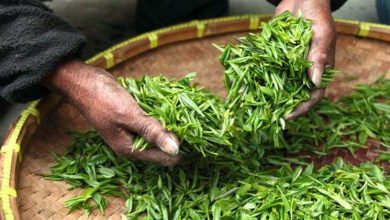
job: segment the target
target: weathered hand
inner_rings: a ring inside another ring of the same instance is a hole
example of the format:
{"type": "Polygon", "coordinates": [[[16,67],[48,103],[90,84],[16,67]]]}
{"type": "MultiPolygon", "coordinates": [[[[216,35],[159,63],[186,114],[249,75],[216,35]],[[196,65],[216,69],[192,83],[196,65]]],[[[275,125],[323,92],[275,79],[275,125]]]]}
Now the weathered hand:
{"type": "MultiPolygon", "coordinates": [[[[275,16],[280,14],[286,11],[290,11],[293,15],[297,15],[299,12],[307,19],[312,20],[313,35],[308,56],[308,60],[313,61],[313,66],[307,70],[310,78],[317,87],[320,86],[323,72],[326,65],[333,66],[335,61],[335,51],[336,37],[335,24],[331,15],[330,2],[329,0],[283,0],[277,7],[275,10],[275,16]]],[[[294,119],[307,113],[314,105],[320,101],[324,94],[324,89],[319,88],[313,90],[311,94],[311,98],[309,101],[301,103],[295,110],[286,117],[286,119],[294,119]]]]}
{"type": "Polygon", "coordinates": [[[153,162],[165,166],[171,166],[179,163],[182,158],[178,153],[179,149],[179,143],[176,135],[165,130],[157,120],[149,116],[140,108],[135,100],[115,80],[109,73],[102,69],[87,65],[78,60],[70,60],[61,64],[54,73],[48,76],[42,83],[65,98],[80,111],[85,118],[96,128],[103,138],[116,153],[135,160],[140,160],[153,162]],[[140,135],[157,147],[140,151],[132,149],[134,134],[140,135]]]}

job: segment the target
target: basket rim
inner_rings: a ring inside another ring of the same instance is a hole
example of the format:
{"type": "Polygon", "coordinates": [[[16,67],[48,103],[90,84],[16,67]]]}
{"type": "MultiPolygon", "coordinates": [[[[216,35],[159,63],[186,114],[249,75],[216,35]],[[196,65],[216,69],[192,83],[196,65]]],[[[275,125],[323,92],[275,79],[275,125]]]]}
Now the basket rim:
{"type": "MultiPolygon", "coordinates": [[[[261,22],[267,21],[272,18],[272,14],[250,14],[246,15],[234,16],[201,20],[196,20],[160,29],[133,37],[119,43],[99,53],[84,62],[85,63],[107,69],[115,66],[137,55],[153,49],[160,46],[187,40],[200,38],[228,33],[249,31],[259,29],[261,22]]],[[[35,131],[39,124],[41,119],[61,98],[55,95],[51,95],[41,100],[35,100],[22,112],[12,127],[9,128],[0,151],[0,179],[1,183],[0,194],[0,218],[8,220],[11,219],[20,219],[19,206],[17,200],[17,191],[16,187],[17,183],[18,167],[22,160],[22,150],[28,145],[27,141],[22,144],[23,140],[30,137],[35,131]],[[25,132],[30,128],[33,132],[25,132]]],[[[386,25],[374,23],[362,22],[353,20],[335,19],[338,34],[340,33],[380,40],[390,43],[390,25],[386,25]]]]}

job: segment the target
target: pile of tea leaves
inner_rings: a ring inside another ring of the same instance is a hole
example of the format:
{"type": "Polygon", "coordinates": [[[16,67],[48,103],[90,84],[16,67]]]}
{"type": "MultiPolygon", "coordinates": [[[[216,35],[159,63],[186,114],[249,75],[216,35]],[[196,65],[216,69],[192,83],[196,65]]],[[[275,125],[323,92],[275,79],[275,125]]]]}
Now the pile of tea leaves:
{"type": "MultiPolygon", "coordinates": [[[[246,153],[235,155],[224,154],[220,157],[203,157],[189,165],[172,168],[164,168],[152,164],[134,163],[125,158],[117,157],[95,131],[73,134],[74,143],[70,146],[66,155],[55,157],[57,163],[46,178],[59,181],[65,181],[74,188],[85,188],[84,193],[65,202],[70,211],[77,209],[85,209],[88,213],[96,207],[103,211],[107,205],[106,196],[119,196],[127,200],[127,211],[124,215],[131,219],[142,217],[149,219],[294,219],[300,218],[317,219],[386,219],[390,217],[390,180],[384,173],[382,168],[372,163],[367,163],[357,166],[344,164],[341,159],[318,170],[303,157],[285,157],[285,150],[266,151],[266,157],[257,153],[257,149],[248,148],[246,153]]],[[[311,111],[308,118],[302,118],[293,123],[299,126],[286,126],[288,134],[285,138],[297,149],[311,149],[315,152],[325,152],[334,147],[348,147],[352,150],[365,144],[364,136],[373,136],[385,146],[389,146],[390,128],[389,123],[390,109],[390,80],[381,78],[372,85],[360,85],[352,94],[333,103],[325,99],[311,111]],[[365,125],[373,130],[372,134],[366,130],[365,125]],[[329,139],[336,130],[335,138],[329,139]],[[326,144],[332,139],[332,144],[326,144]],[[315,142],[319,142],[317,149],[315,142]]]]}
{"type": "Polygon", "coordinates": [[[277,168],[260,164],[259,158],[249,156],[240,162],[229,160],[202,158],[191,166],[171,168],[165,168],[150,164],[134,163],[124,158],[119,158],[115,156],[108,146],[104,144],[96,133],[90,132],[74,135],[76,143],[72,145],[67,156],[57,158],[58,165],[52,168],[52,173],[48,178],[54,180],[64,180],[74,188],[84,187],[84,191],[81,195],[66,201],[65,205],[71,210],[82,208],[89,212],[96,207],[103,211],[107,207],[106,195],[120,196],[126,200],[127,211],[124,215],[129,219],[136,219],[140,217],[147,219],[294,219],[300,218],[319,219],[386,219],[390,217],[390,179],[385,177],[380,167],[369,163],[358,166],[347,165],[340,160],[319,170],[314,170],[312,165],[293,169],[287,164],[277,168]]]}
{"type": "MultiPolygon", "coordinates": [[[[315,86],[307,75],[307,70],[312,64],[307,59],[312,32],[310,22],[301,16],[295,18],[289,12],[285,12],[267,23],[262,23],[262,33],[250,33],[239,39],[239,43],[227,45],[220,49],[222,53],[219,60],[225,66],[225,84],[228,94],[226,101],[227,108],[235,113],[236,127],[243,129],[246,136],[242,138],[249,145],[262,146],[265,142],[272,141],[274,147],[287,147],[282,135],[286,123],[284,117],[293,111],[297,105],[310,99],[310,92],[315,86]]],[[[326,86],[332,78],[334,70],[326,69],[323,75],[322,87],[326,86]]]]}
{"type": "MultiPolygon", "coordinates": [[[[306,61],[307,49],[311,34],[309,22],[300,17],[296,18],[286,12],[267,24],[263,24],[263,33],[244,37],[239,44],[224,46],[221,60],[226,68],[225,76],[228,93],[226,103],[200,88],[190,85],[193,74],[179,80],[168,80],[161,76],[137,80],[123,78],[118,81],[133,95],[145,112],[156,118],[169,130],[178,134],[183,152],[197,151],[205,155],[189,165],[168,168],[146,163],[136,162],[115,155],[95,130],[71,134],[74,141],[65,155],[55,155],[56,164],[46,178],[57,181],[66,181],[73,188],[84,188],[83,194],[64,202],[70,211],[83,208],[88,214],[94,209],[104,210],[108,205],[107,196],[123,197],[126,201],[126,211],[122,217],[130,219],[342,219],[390,219],[390,180],[384,173],[382,168],[372,163],[366,163],[356,166],[346,164],[340,159],[319,169],[303,156],[288,157],[290,153],[308,150],[321,156],[336,147],[348,148],[352,153],[356,148],[364,147],[368,138],[377,139],[385,149],[390,146],[390,80],[381,78],[372,85],[361,85],[349,96],[334,102],[325,99],[313,108],[307,116],[287,122],[282,119],[299,103],[308,99],[310,91],[314,86],[306,76],[306,70],[311,64],[306,61]]],[[[150,147],[141,137],[135,142],[138,149],[150,147]]],[[[333,71],[327,71],[324,80],[326,84],[333,71]]]]}

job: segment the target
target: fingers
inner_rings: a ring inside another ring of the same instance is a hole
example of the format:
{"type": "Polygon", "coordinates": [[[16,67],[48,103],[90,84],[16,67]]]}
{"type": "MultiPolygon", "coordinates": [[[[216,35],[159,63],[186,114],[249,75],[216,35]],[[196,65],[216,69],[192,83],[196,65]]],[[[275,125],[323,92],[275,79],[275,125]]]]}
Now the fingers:
{"type": "MultiPolygon", "coordinates": [[[[102,86],[104,93],[103,101],[105,104],[106,111],[102,110],[101,114],[106,116],[109,115],[110,121],[114,122],[117,126],[132,133],[136,133],[145,138],[148,142],[164,151],[168,154],[173,155],[177,155],[179,151],[179,142],[175,134],[172,133],[165,130],[161,124],[155,119],[147,115],[138,104],[135,99],[114,81],[113,85],[107,86],[107,84],[102,86]]],[[[99,120],[100,125],[103,120],[99,120]]]]}
{"type": "Polygon", "coordinates": [[[90,74],[88,79],[90,82],[84,89],[83,96],[78,97],[80,101],[72,102],[81,112],[84,116],[97,130],[101,135],[105,141],[113,150],[116,154],[123,155],[137,159],[144,159],[152,162],[159,163],[158,160],[162,160],[159,164],[175,164],[179,159],[168,155],[177,155],[179,151],[179,142],[177,138],[173,133],[166,131],[163,127],[157,120],[145,115],[146,114],[138,104],[134,98],[111,77],[109,77],[106,71],[97,68],[93,68],[88,70],[90,74]],[[161,149],[153,150],[145,150],[145,154],[137,151],[133,151],[132,148],[135,132],[142,136],[150,143],[161,149]]]}
{"type": "Polygon", "coordinates": [[[140,135],[146,139],[150,143],[161,149],[164,152],[170,155],[177,155],[179,151],[179,141],[176,135],[164,129],[160,122],[153,118],[149,116],[145,116],[144,112],[136,114],[138,115],[132,117],[134,120],[129,121],[128,125],[130,130],[140,135]]]}
{"type": "Polygon", "coordinates": [[[131,147],[133,143],[134,137],[134,135],[121,128],[117,128],[119,129],[114,129],[104,130],[103,132],[99,132],[104,140],[111,148],[117,155],[128,155],[132,152],[132,148],[131,147]]]}
{"type": "MultiPolygon", "coordinates": [[[[324,71],[326,65],[334,66],[336,36],[334,28],[332,24],[327,23],[325,24],[313,24],[313,35],[308,56],[309,61],[313,62],[313,66],[308,69],[308,76],[317,87],[320,87],[321,83],[322,75],[324,71]]],[[[331,19],[330,17],[330,22],[334,22],[331,19]]]]}
{"type": "Polygon", "coordinates": [[[118,155],[134,160],[138,160],[158,164],[164,166],[173,166],[178,164],[185,160],[187,157],[181,155],[171,156],[167,154],[158,148],[151,148],[140,151],[141,150],[133,150],[132,146],[134,138],[134,135],[130,133],[125,130],[120,129],[120,130],[113,133],[116,133],[112,135],[106,134],[102,135],[105,140],[111,147],[114,152],[118,155]]]}
{"type": "Polygon", "coordinates": [[[132,160],[138,160],[146,162],[150,162],[164,166],[174,166],[182,162],[183,156],[181,155],[171,156],[167,154],[158,148],[151,148],[140,151],[141,150],[133,150],[131,146],[132,145],[133,135],[127,135],[127,137],[122,136],[118,137],[118,139],[114,145],[110,145],[115,153],[119,155],[123,156],[132,160]]]}
{"type": "Polygon", "coordinates": [[[309,101],[300,103],[294,110],[294,111],[289,114],[285,117],[285,119],[290,120],[292,120],[305,114],[316,104],[321,100],[324,94],[325,89],[316,89],[312,91],[310,100],[309,101]]]}

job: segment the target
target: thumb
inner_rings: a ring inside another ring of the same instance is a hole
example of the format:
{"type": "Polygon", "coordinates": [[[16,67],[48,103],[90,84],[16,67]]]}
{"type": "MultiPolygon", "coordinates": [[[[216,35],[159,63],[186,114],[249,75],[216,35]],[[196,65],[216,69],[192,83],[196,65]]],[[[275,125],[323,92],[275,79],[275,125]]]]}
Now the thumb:
{"type": "Polygon", "coordinates": [[[313,37],[310,46],[310,50],[308,56],[309,61],[313,62],[313,65],[309,68],[307,72],[309,77],[315,85],[316,87],[320,87],[323,73],[327,64],[334,66],[334,59],[336,36],[332,27],[323,26],[318,28],[318,25],[313,26],[313,37]]]}
{"type": "MultiPolygon", "coordinates": [[[[309,47],[311,48],[308,56],[308,60],[314,63],[313,64],[310,68],[309,68],[307,72],[309,77],[316,87],[320,87],[323,73],[325,66],[327,62],[328,53],[327,51],[328,49],[321,45],[316,47],[314,46],[309,47]]],[[[311,44],[313,44],[317,43],[316,42],[313,38],[314,43],[311,44]]]]}
{"type": "Polygon", "coordinates": [[[145,116],[144,113],[140,113],[136,118],[135,116],[130,124],[130,129],[143,137],[150,143],[161,149],[161,150],[170,155],[177,155],[179,151],[179,142],[177,137],[175,134],[164,129],[160,122],[153,118],[149,116],[145,116]]]}

